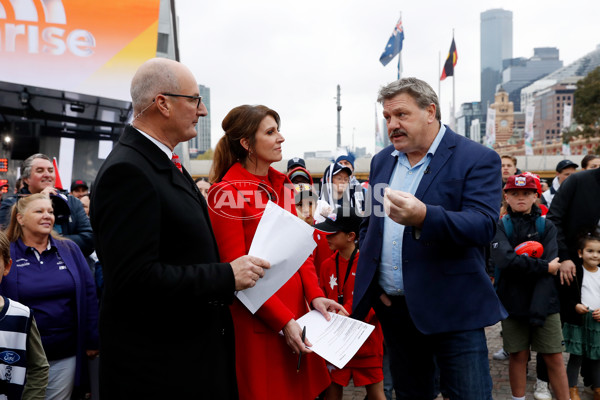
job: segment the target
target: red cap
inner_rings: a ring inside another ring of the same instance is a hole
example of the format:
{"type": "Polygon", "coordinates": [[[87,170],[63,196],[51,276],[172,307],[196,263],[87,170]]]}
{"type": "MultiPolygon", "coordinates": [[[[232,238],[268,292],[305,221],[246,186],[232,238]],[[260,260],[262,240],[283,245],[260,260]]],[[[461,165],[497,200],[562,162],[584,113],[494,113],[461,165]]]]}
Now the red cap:
{"type": "Polygon", "coordinates": [[[541,183],[539,175],[533,173],[528,171],[526,171],[521,174],[523,175],[528,175],[533,177],[535,181],[537,188],[538,197],[541,197],[543,192],[542,193],[541,183]]]}
{"type": "Polygon", "coordinates": [[[509,177],[507,181],[503,190],[505,191],[515,189],[531,189],[537,192],[538,189],[534,178],[532,175],[534,174],[521,174],[519,175],[514,175],[509,177]]]}

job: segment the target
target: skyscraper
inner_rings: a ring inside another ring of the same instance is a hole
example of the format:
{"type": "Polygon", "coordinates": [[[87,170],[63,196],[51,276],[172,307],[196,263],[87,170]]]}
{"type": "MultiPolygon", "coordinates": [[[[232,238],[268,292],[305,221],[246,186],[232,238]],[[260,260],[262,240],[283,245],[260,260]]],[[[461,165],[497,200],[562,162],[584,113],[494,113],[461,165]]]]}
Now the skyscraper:
{"type": "Polygon", "coordinates": [[[494,102],[494,96],[496,92],[497,85],[502,82],[503,60],[512,58],[513,40],[512,17],[512,12],[507,10],[499,9],[492,9],[481,13],[480,34],[481,84],[481,105],[484,110],[494,102]]]}
{"type": "Polygon", "coordinates": [[[190,154],[192,158],[199,154],[203,153],[211,148],[211,117],[210,94],[210,88],[203,85],[198,85],[199,91],[199,95],[202,96],[202,101],[206,107],[208,114],[204,117],[200,117],[196,126],[197,136],[190,141],[190,154]]]}

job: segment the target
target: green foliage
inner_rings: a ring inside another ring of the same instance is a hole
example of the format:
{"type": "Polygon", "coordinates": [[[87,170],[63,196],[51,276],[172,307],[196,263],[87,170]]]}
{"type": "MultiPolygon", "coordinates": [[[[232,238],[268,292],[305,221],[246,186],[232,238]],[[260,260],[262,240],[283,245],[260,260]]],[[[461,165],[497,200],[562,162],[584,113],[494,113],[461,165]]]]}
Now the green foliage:
{"type": "Polygon", "coordinates": [[[583,79],[578,82],[577,87],[574,93],[574,104],[573,115],[575,120],[580,124],[584,125],[583,132],[583,136],[592,136],[599,133],[600,121],[600,66],[592,71],[583,79]]]}

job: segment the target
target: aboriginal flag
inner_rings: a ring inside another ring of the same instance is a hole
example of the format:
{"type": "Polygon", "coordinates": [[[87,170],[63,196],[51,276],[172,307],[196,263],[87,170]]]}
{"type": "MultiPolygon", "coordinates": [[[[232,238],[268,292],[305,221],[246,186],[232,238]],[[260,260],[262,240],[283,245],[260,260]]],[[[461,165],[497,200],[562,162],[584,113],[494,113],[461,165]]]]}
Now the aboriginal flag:
{"type": "Polygon", "coordinates": [[[449,53],[444,66],[440,80],[444,80],[446,77],[454,75],[454,67],[457,62],[458,56],[455,43],[454,38],[453,39],[450,48],[449,53]]]}

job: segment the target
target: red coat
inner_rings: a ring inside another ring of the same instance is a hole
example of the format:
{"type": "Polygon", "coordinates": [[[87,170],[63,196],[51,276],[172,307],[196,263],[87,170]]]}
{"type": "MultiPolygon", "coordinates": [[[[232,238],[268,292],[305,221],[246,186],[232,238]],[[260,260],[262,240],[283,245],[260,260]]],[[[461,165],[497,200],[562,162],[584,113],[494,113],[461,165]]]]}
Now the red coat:
{"type": "MultiPolygon", "coordinates": [[[[237,378],[240,400],[273,399],[313,399],[330,385],[330,381],[324,360],[314,353],[303,356],[300,373],[296,372],[298,357],[286,343],[284,336],[279,333],[286,323],[303,315],[309,311],[308,305],[314,298],[325,296],[318,285],[314,266],[310,257],[284,286],[277,292],[253,315],[236,299],[231,307],[235,329],[237,378]]],[[[211,219],[222,262],[229,262],[248,253],[253,238],[262,213],[269,198],[295,215],[294,198],[289,179],[271,167],[265,180],[253,175],[243,168],[240,163],[236,163],[227,172],[221,182],[211,187],[208,198],[211,219]]]]}
{"type": "MultiPolygon", "coordinates": [[[[318,277],[320,277],[320,271],[322,263],[331,256],[334,252],[330,249],[326,238],[326,234],[322,232],[315,230],[313,236],[314,239],[317,244],[317,246],[313,252],[313,260],[316,271],[318,277]]],[[[320,284],[322,287],[323,285],[321,282],[320,284]]],[[[337,298],[333,300],[337,300],[337,298]]]]}
{"type": "MultiPolygon", "coordinates": [[[[359,252],[356,255],[351,267],[351,271],[345,284],[343,283],[345,278],[349,260],[345,260],[340,254],[339,259],[339,278],[336,272],[336,261],[337,250],[333,255],[322,263],[321,267],[320,284],[327,297],[338,302],[338,294],[343,293],[343,306],[350,314],[352,310],[353,294],[356,270],[358,260],[359,252]],[[339,288],[338,284],[343,284],[343,288],[339,288]]],[[[371,309],[364,321],[375,326],[374,330],[352,359],[346,364],[345,368],[382,367],[383,357],[383,336],[381,328],[373,309],[371,309]]]]}

